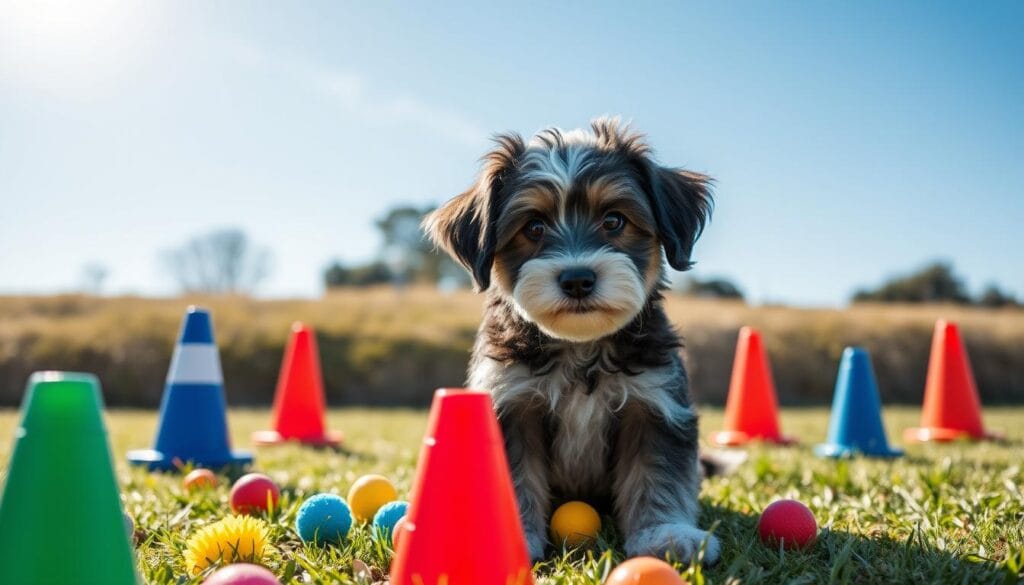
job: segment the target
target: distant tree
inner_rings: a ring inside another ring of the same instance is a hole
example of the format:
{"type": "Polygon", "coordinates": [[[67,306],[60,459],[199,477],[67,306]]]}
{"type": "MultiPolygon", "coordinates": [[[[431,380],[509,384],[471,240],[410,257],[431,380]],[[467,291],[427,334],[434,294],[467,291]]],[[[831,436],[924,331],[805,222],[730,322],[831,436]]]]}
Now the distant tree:
{"type": "Polygon", "coordinates": [[[81,291],[87,294],[97,295],[101,294],[106,280],[109,275],[109,271],[107,267],[99,263],[91,262],[83,266],[81,273],[81,291]]]}
{"type": "Polygon", "coordinates": [[[254,244],[242,230],[231,228],[213,231],[192,238],[177,248],[163,252],[162,263],[184,292],[221,293],[251,293],[269,273],[270,251],[264,247],[254,244]]]}
{"type": "Polygon", "coordinates": [[[711,278],[703,280],[692,276],[685,280],[680,288],[680,292],[685,295],[699,297],[744,300],[744,295],[741,289],[730,280],[723,278],[711,278]]]}
{"type": "Polygon", "coordinates": [[[418,280],[436,282],[440,275],[440,258],[434,253],[431,245],[420,227],[421,218],[433,208],[418,208],[410,206],[400,206],[391,209],[375,223],[382,237],[382,256],[388,264],[397,280],[401,282],[409,282],[418,280]]]}
{"type": "Polygon", "coordinates": [[[876,289],[863,289],[856,292],[853,298],[854,302],[865,301],[923,303],[932,302],[949,302],[965,304],[971,300],[967,292],[962,278],[955,274],[951,265],[946,262],[934,262],[911,274],[891,278],[876,289]]]}
{"type": "Polygon", "coordinates": [[[1011,306],[1017,306],[1018,302],[1013,294],[1005,292],[999,288],[999,286],[993,283],[988,285],[979,296],[976,303],[981,306],[996,308],[1011,306]]]}
{"type": "Polygon", "coordinates": [[[444,253],[436,249],[427,237],[420,225],[423,217],[435,209],[431,206],[420,208],[409,206],[399,206],[389,210],[384,216],[376,221],[376,225],[382,236],[382,257],[391,269],[397,282],[424,282],[437,283],[442,280],[455,282],[464,286],[469,285],[469,279],[464,270],[444,253]]]}
{"type": "Polygon", "coordinates": [[[388,210],[374,223],[381,236],[381,245],[377,260],[361,265],[347,266],[336,260],[325,268],[323,275],[325,286],[329,288],[344,286],[365,286],[390,282],[399,285],[418,282],[436,284],[448,289],[469,286],[470,278],[462,267],[441,251],[437,250],[421,228],[422,218],[435,209],[431,206],[420,207],[401,205],[388,210]]]}
{"type": "Polygon", "coordinates": [[[351,267],[347,267],[335,260],[324,271],[324,283],[327,288],[346,286],[352,286],[361,287],[392,282],[394,277],[389,267],[383,262],[378,261],[363,265],[351,267]]]}

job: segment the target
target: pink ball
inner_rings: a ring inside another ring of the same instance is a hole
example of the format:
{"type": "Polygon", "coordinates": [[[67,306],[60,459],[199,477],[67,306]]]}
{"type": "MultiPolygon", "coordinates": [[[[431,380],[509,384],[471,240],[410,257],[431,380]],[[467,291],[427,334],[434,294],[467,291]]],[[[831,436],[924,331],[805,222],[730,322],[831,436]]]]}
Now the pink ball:
{"type": "Polygon", "coordinates": [[[811,511],[801,502],[793,500],[778,500],[765,508],[759,520],[757,529],[762,542],[775,546],[781,540],[785,549],[805,548],[815,543],[817,535],[817,523],[811,511]]]}
{"type": "Polygon", "coordinates": [[[243,563],[232,564],[218,570],[212,574],[204,581],[202,585],[281,585],[273,573],[261,566],[243,563]]]}
{"type": "Polygon", "coordinates": [[[400,542],[404,537],[407,531],[407,516],[402,516],[395,524],[392,530],[392,546],[393,550],[397,551],[400,542]]]}
{"type": "Polygon", "coordinates": [[[276,507],[280,494],[278,488],[270,478],[265,475],[257,473],[249,473],[238,479],[232,487],[230,495],[230,503],[232,511],[238,514],[255,514],[268,511],[268,499],[276,507]]]}

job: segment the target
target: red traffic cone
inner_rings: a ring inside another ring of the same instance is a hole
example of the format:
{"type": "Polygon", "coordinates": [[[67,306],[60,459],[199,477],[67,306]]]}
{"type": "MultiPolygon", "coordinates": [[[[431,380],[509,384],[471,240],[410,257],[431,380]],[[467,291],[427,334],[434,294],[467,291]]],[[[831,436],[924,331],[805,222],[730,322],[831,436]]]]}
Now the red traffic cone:
{"type": "Polygon", "coordinates": [[[390,583],[398,585],[533,585],[529,560],[501,434],[489,395],[478,391],[439,389],[435,395],[410,497],[411,503],[390,572],[390,583]]]}
{"type": "Polygon", "coordinates": [[[779,423],[776,393],[768,359],[757,330],[744,326],[740,331],[727,400],[725,418],[725,429],[711,434],[710,441],[721,446],[736,446],[757,440],[782,444],[795,443],[794,439],[782,436],[779,423]]]}
{"type": "Polygon", "coordinates": [[[273,430],[253,433],[252,440],[259,445],[269,445],[289,441],[318,446],[337,446],[341,440],[341,433],[326,431],[325,426],[325,399],[318,352],[313,329],[297,321],[292,327],[292,332],[284,355],[277,385],[273,410],[273,430]]]}
{"type": "Polygon", "coordinates": [[[936,324],[933,337],[922,412],[921,427],[908,429],[903,433],[906,442],[949,441],[962,438],[979,439],[1000,439],[1000,435],[987,432],[983,427],[980,399],[965,346],[955,323],[939,320],[936,324]]]}

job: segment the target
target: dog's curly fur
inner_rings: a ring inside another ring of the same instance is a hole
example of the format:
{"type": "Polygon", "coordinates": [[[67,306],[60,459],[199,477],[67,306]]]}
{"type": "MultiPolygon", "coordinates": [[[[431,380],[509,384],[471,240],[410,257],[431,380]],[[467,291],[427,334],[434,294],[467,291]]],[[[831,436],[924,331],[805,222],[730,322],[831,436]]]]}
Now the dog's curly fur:
{"type": "Polygon", "coordinates": [[[665,259],[674,269],[689,269],[692,248],[710,214],[711,201],[707,176],[657,165],[642,136],[610,119],[594,120],[590,132],[547,129],[528,142],[513,134],[499,135],[476,184],[425,219],[425,226],[432,239],[466,267],[488,299],[469,368],[469,386],[490,391],[502,428],[530,555],[541,559],[547,544],[547,521],[555,503],[569,499],[589,500],[613,514],[629,555],[673,553],[688,559],[704,545],[706,562],[719,557],[718,539],[697,528],[699,478],[697,417],[690,403],[687,376],[679,353],[680,341],[661,307],[665,259]]]}

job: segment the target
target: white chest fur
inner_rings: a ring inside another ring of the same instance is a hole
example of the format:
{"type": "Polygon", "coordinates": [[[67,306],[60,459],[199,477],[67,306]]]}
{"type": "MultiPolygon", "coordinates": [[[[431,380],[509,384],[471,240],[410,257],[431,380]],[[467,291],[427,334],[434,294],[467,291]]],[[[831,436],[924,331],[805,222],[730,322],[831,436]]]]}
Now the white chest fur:
{"type": "Polygon", "coordinates": [[[551,481],[556,490],[568,497],[582,497],[587,493],[607,490],[612,476],[606,468],[609,459],[608,452],[612,447],[609,443],[613,413],[606,401],[605,396],[598,394],[599,388],[592,393],[585,393],[583,388],[578,388],[565,394],[553,407],[553,414],[556,421],[551,449],[551,481]]]}
{"type": "Polygon", "coordinates": [[[527,402],[542,408],[552,422],[549,478],[553,488],[569,497],[606,491],[613,479],[609,466],[612,431],[618,413],[631,401],[640,401],[667,420],[681,424],[693,417],[693,413],[673,399],[670,384],[679,383],[679,372],[671,367],[653,369],[634,375],[622,373],[603,373],[596,378],[596,383],[591,389],[580,381],[579,364],[588,362],[586,354],[568,356],[542,375],[534,374],[524,365],[519,364],[507,366],[489,359],[482,360],[471,374],[470,385],[476,388],[490,390],[499,409],[508,404],[527,402]]]}

